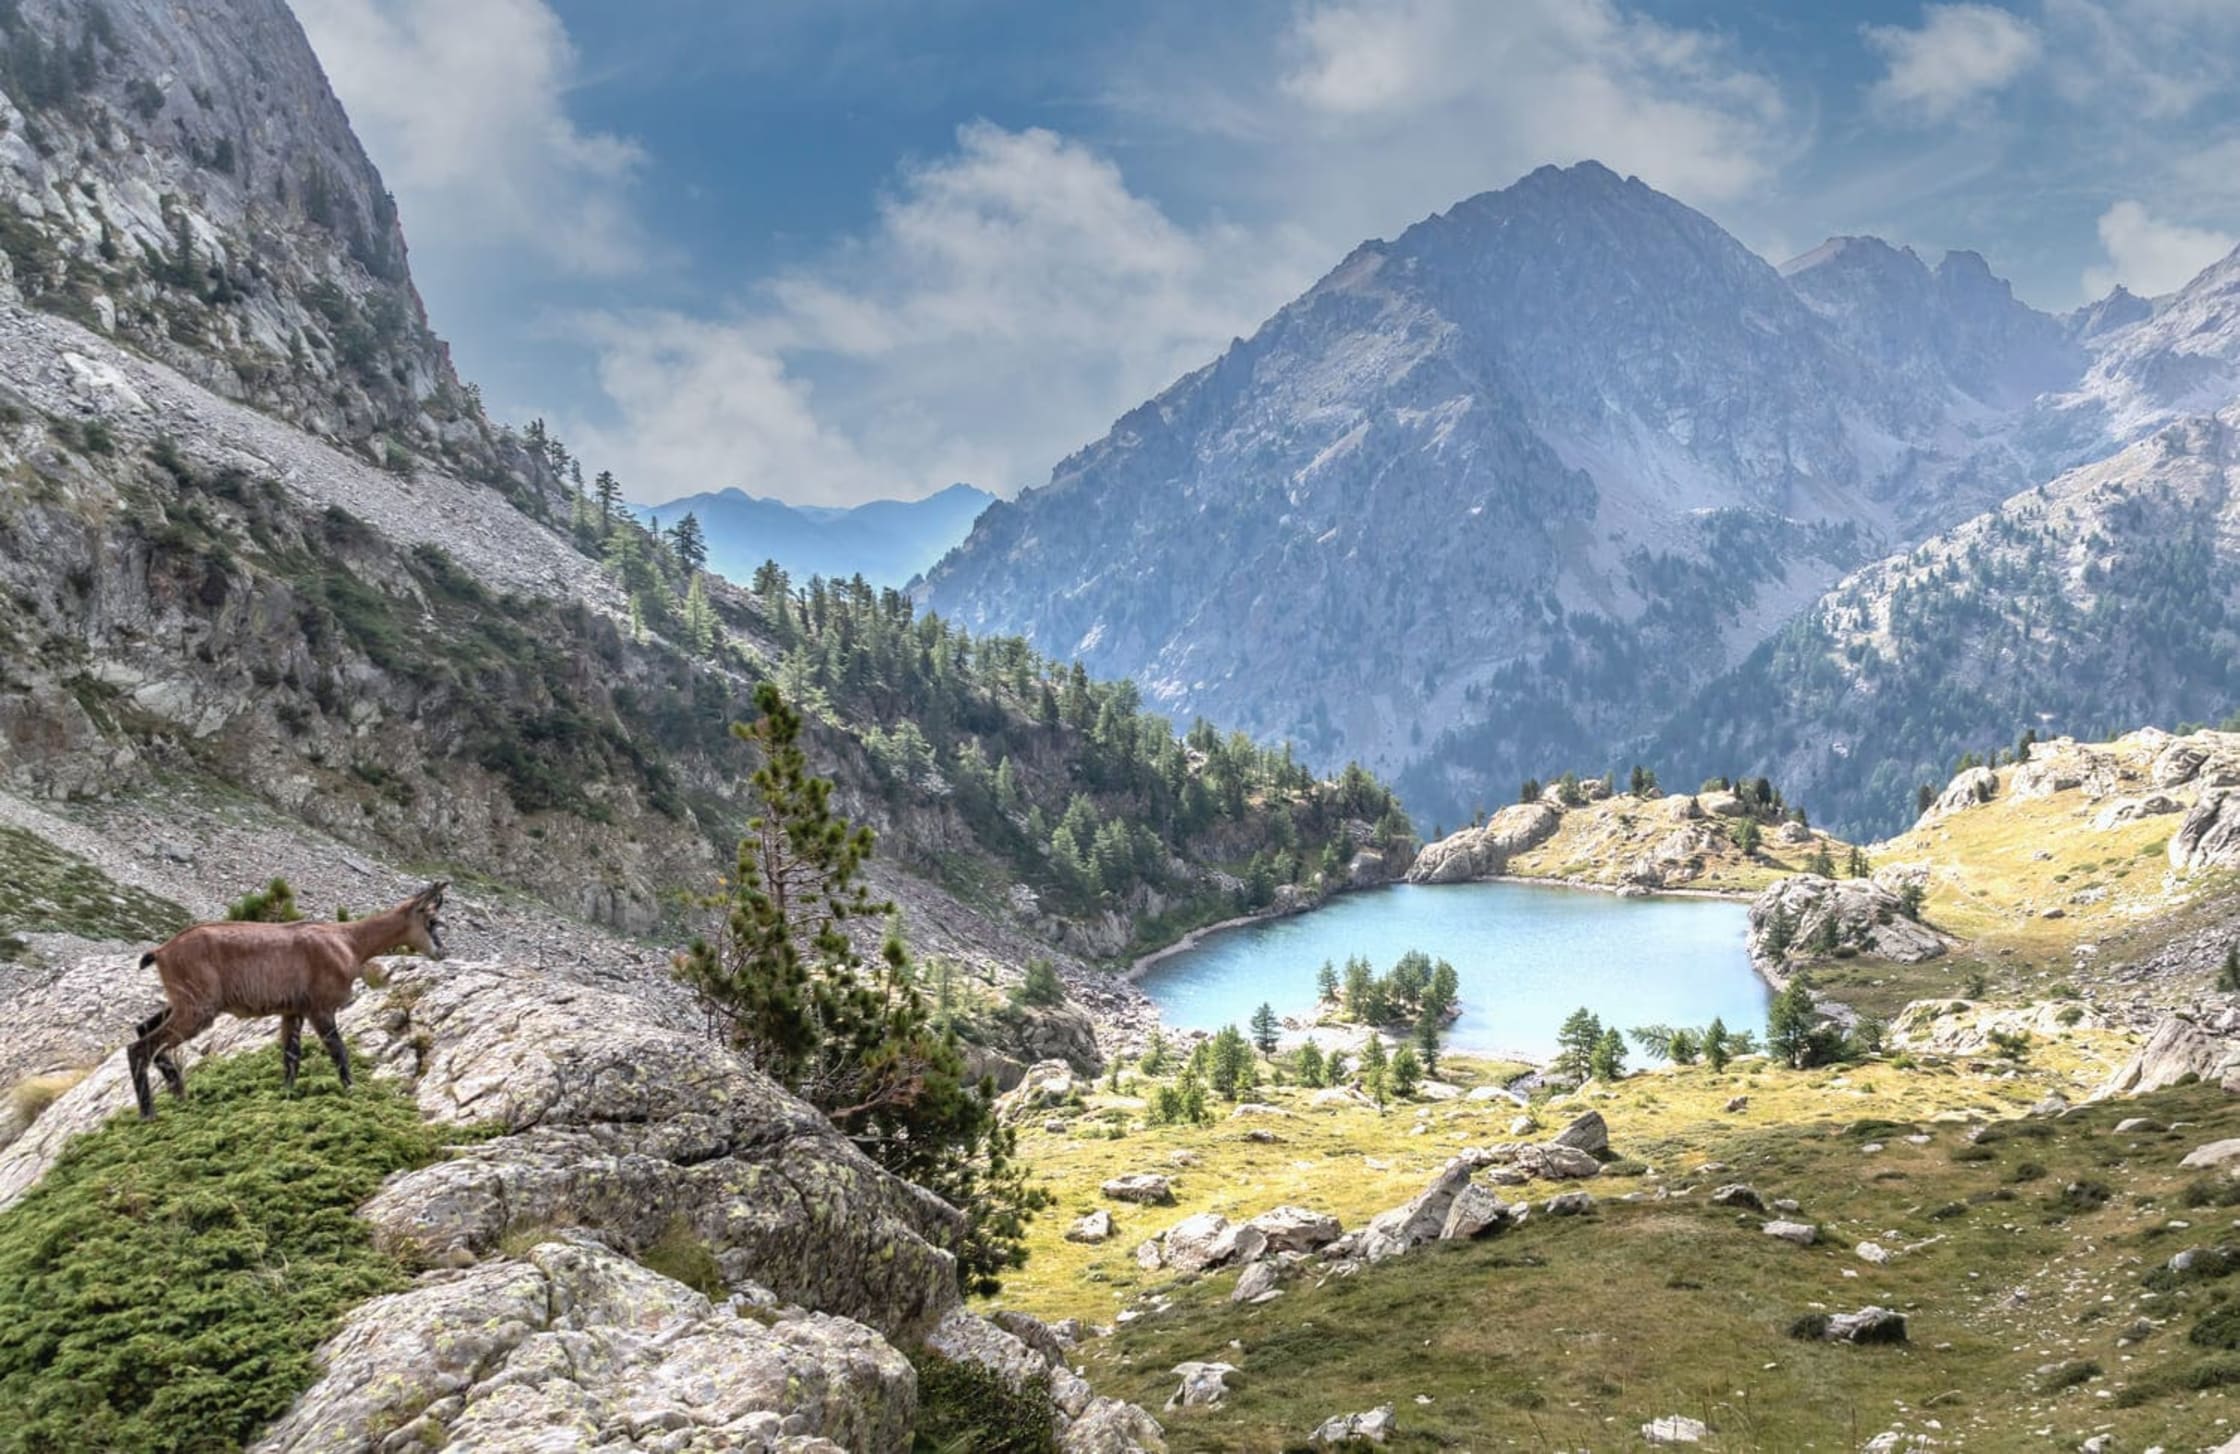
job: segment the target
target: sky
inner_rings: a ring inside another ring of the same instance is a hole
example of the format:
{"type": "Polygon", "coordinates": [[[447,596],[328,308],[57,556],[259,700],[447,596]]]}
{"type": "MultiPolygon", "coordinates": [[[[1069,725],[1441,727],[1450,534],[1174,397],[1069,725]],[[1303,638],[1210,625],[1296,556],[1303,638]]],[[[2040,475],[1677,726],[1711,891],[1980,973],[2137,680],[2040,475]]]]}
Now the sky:
{"type": "Polygon", "coordinates": [[[2013,0],[2010,4],[1629,0],[1139,0],[1127,5],[1020,0],[292,0],[321,61],[400,206],[415,275],[437,329],[500,419],[543,417],[589,466],[614,469],[633,498],[654,503],[728,485],[806,505],[921,496],[960,480],[1010,495],[1259,323],[1353,249],[1542,165],[1595,158],[1693,204],[1775,263],[1838,234],[1873,233],[1924,253],[1975,249],[2033,305],[2065,311],[2121,283],[2146,295],[2169,291],[2240,242],[2240,0],[2013,0]]]}

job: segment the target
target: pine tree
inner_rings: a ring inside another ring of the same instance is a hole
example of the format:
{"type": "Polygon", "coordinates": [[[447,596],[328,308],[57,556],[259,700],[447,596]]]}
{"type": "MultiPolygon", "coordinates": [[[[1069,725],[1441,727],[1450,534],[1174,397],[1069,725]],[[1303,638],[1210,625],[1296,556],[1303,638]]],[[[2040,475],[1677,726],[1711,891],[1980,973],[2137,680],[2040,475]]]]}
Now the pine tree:
{"type": "Polygon", "coordinates": [[[1405,1100],[1415,1094],[1423,1079],[1423,1070],[1412,1047],[1404,1045],[1392,1057],[1387,1075],[1392,1095],[1405,1100]]]}
{"type": "Polygon", "coordinates": [[[1598,1017],[1582,1006],[1567,1018],[1558,1032],[1558,1053],[1550,1066],[1551,1072],[1558,1077],[1582,1081],[1590,1075],[1594,1051],[1604,1032],[1598,1017]]]}
{"type": "Polygon", "coordinates": [[[618,507],[621,501],[621,488],[617,479],[608,471],[601,470],[594,479],[593,497],[598,509],[597,529],[600,536],[604,540],[611,532],[618,507]]]}
{"type": "Polygon", "coordinates": [[[1714,1071],[1723,1071],[1731,1058],[1730,1036],[1722,1017],[1716,1017],[1705,1029],[1700,1040],[1700,1049],[1704,1062],[1714,1071]]]}
{"type": "Polygon", "coordinates": [[[1326,959],[1317,971],[1316,980],[1319,1001],[1336,1001],[1338,997],[1339,982],[1335,968],[1331,960],[1326,959]]]}
{"type": "Polygon", "coordinates": [[[1389,1088],[1388,1079],[1389,1061],[1382,1037],[1373,1033],[1368,1038],[1360,1059],[1359,1076],[1362,1088],[1380,1108],[1386,1104],[1389,1088]]]}
{"type": "Polygon", "coordinates": [[[1168,1049],[1162,1031],[1155,1025],[1150,1033],[1144,1051],[1139,1059],[1139,1067],[1144,1074],[1156,1076],[1164,1074],[1169,1062],[1168,1049]]]}
{"type": "Polygon", "coordinates": [[[682,569],[689,574],[700,572],[707,558],[707,547],[704,533],[694,514],[689,511],[668,533],[669,543],[682,569]]]}
{"type": "Polygon", "coordinates": [[[871,832],[831,812],[832,781],[812,775],[801,742],[802,721],[773,683],[756,688],[757,719],[732,730],[761,757],[748,785],[756,806],[720,904],[726,912],[713,941],[699,937],[676,961],[677,973],[695,992],[712,1029],[781,1084],[815,1105],[873,1160],[963,1209],[967,1219],[956,1251],[960,1281],[968,1292],[993,1291],[1000,1273],[1023,1263],[1025,1224],[1053,1199],[1013,1161],[1013,1136],[995,1118],[991,1085],[970,1083],[955,1032],[936,1028],[922,1000],[898,924],[891,925],[876,963],[866,966],[847,933],[848,922],[893,908],[871,898],[861,875],[875,843],[871,832]]]}
{"type": "Polygon", "coordinates": [[[2229,944],[2217,977],[2216,989],[2226,992],[2240,992],[2240,943],[2229,944]]]}
{"type": "Polygon", "coordinates": [[[1817,1027],[1821,1018],[1800,973],[1775,997],[1769,1007],[1765,1041],[1768,1052],[1776,1059],[1794,1068],[1803,1068],[1813,1063],[1817,1027]]]}
{"type": "Polygon", "coordinates": [[[1825,841],[1822,840],[1809,861],[1808,870],[1812,874],[1826,878],[1833,878],[1835,874],[1835,866],[1832,855],[1825,841]]]}
{"type": "Polygon", "coordinates": [[[694,574],[687,594],[683,613],[686,638],[694,654],[701,657],[709,657],[714,654],[720,633],[718,620],[707,594],[704,576],[694,574]]]}
{"type": "Polygon", "coordinates": [[[1277,1048],[1280,1026],[1276,1015],[1269,1003],[1263,1002],[1252,1015],[1250,1024],[1252,1041],[1261,1055],[1272,1056],[1277,1048]]]}
{"type": "Polygon", "coordinates": [[[1438,1071],[1439,1045],[1441,1030],[1441,1021],[1427,1008],[1419,1017],[1414,1029],[1413,1044],[1426,1076],[1436,1076],[1438,1071]]]}
{"type": "Polygon", "coordinates": [[[1594,1079],[1612,1083],[1623,1077],[1626,1052],[1623,1037],[1615,1027],[1604,1029],[1597,1038],[1590,1054],[1589,1069],[1594,1079]]]}
{"type": "Polygon", "coordinates": [[[1869,877],[1870,869],[1866,856],[1860,847],[1854,845],[1850,848],[1847,869],[1848,876],[1855,879],[1869,877]]]}
{"type": "Polygon", "coordinates": [[[1301,1085],[1308,1088],[1319,1088],[1325,1085],[1327,1077],[1327,1065],[1324,1055],[1311,1035],[1295,1054],[1295,1073],[1301,1085]]]}

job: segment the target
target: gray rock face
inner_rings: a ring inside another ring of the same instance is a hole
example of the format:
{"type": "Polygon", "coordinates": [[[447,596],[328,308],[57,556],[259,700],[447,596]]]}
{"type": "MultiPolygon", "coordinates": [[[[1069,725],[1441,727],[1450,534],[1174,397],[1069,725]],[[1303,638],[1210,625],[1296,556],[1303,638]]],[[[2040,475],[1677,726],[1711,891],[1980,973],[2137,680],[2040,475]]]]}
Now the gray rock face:
{"type": "Polygon", "coordinates": [[[1366,1412],[1334,1416],[1326,1420],[1311,1433],[1308,1440],[1310,1444],[1329,1446],[1342,1445],[1355,1439],[1377,1444],[1384,1444],[1396,1426],[1393,1405],[1387,1404],[1366,1412]]]}
{"type": "Polygon", "coordinates": [[[1513,1160],[1514,1167],[1528,1176],[1552,1180],[1582,1179],[1600,1175],[1602,1164],[1595,1156],[1576,1148],[1555,1143],[1528,1145],[1516,1149],[1513,1160]]]}
{"type": "MultiPolygon", "coordinates": [[[[2143,1093],[2172,1086],[2189,1074],[2210,1081],[2220,1081],[2240,1071],[2240,1037],[2178,1016],[2168,1016],[2158,1023],[2144,1045],[2093,1094],[2095,1099],[2143,1093]]],[[[4,1155],[0,1155],[0,1171],[4,1171],[4,1155]]]]}
{"type": "Polygon", "coordinates": [[[1608,1123],[1599,1111],[1590,1110],[1578,1116],[1553,1138],[1549,1144],[1567,1147],[1592,1154],[1599,1154],[1609,1149],[1608,1123]]]}
{"type": "Polygon", "coordinates": [[[1823,1335],[1826,1340],[1856,1344],[1899,1343],[1907,1341],[1907,1320],[1903,1314],[1885,1307],[1870,1306],[1851,1313],[1838,1314],[1829,1318],[1823,1335]]]}
{"type": "MultiPolygon", "coordinates": [[[[108,0],[99,67],[80,93],[63,102],[15,85],[0,103],[0,172],[24,237],[0,266],[0,297],[19,298],[116,335],[224,396],[248,401],[320,433],[361,440],[380,430],[423,450],[466,445],[487,454],[494,432],[460,388],[444,345],[430,333],[409,275],[399,218],[298,24],[282,0],[215,0],[184,7],[153,0],[108,0]],[[142,263],[145,255],[177,257],[183,233],[193,253],[187,275],[142,263]],[[225,302],[211,302],[213,276],[225,302]]],[[[22,30],[66,50],[88,33],[89,7],[74,0],[34,0],[20,11],[22,30]]]]}
{"type": "Polygon", "coordinates": [[[1240,1275],[1229,1299],[1235,1303],[1258,1302],[1278,1294],[1278,1286],[1281,1276],[1281,1264],[1271,1260],[1263,1260],[1250,1265],[1240,1275]]]}
{"type": "Polygon", "coordinates": [[[1764,1233],[1801,1247],[1813,1246],[1818,1240],[1817,1228],[1810,1224],[1785,1220],[1776,1220],[1765,1223],[1762,1229],[1764,1233]]]}
{"type": "Polygon", "coordinates": [[[1310,1253],[1337,1239],[1343,1231],[1339,1219],[1332,1215],[1286,1204],[1251,1218],[1248,1224],[1264,1236],[1269,1252],[1310,1253]]]}
{"type": "Polygon", "coordinates": [[[1162,1265],[1180,1272],[1195,1273],[1231,1263],[1249,1263],[1260,1257],[1268,1248],[1268,1238],[1250,1223],[1233,1223],[1219,1214],[1200,1212],[1174,1225],[1158,1240],[1162,1265]]]}
{"type": "Polygon", "coordinates": [[[1918,963],[1944,955],[1948,942],[1934,930],[1904,915],[1898,894],[1877,881],[1865,879],[1830,879],[1803,873],[1776,882],[1753,901],[1749,911],[1749,947],[1752,958],[1762,964],[1774,964],[1784,957],[1773,953],[1767,935],[1778,918],[1790,925],[1789,955],[1807,951],[1822,942],[1831,922],[1837,943],[1901,963],[1918,963]]]}
{"type": "Polygon", "coordinates": [[[1359,1248],[1362,1259],[1373,1262],[1399,1255],[1441,1236],[1454,1202],[1468,1184],[1475,1164],[1465,1157],[1449,1162],[1422,1193],[1405,1205],[1379,1214],[1367,1225],[1359,1248]]]}
{"type": "Polygon", "coordinates": [[[2171,838],[2167,850],[2171,867],[2186,872],[2230,867],[2240,864],[2240,791],[2219,789],[2204,792],[2186,813],[2171,838]]]}
{"type": "Polygon", "coordinates": [[[1102,1194],[1115,1200],[1146,1205],[1172,1205],[1174,1198],[1171,1181],[1163,1175],[1155,1173],[1130,1173],[1105,1181],[1100,1188],[1102,1194]]]}
{"type": "Polygon", "coordinates": [[[743,1317],[586,1239],[544,1242],[520,1260],[494,1261],[362,1304],[318,1352],[319,1378],[255,1447],[257,1454],[308,1454],[371,1449],[375,1430],[388,1433],[381,1449],[533,1448],[564,1426],[680,1436],[697,1447],[763,1451],[802,1447],[812,1438],[849,1450],[907,1451],[916,1409],[916,1378],[907,1360],[868,1327],[822,1314],[792,1312],[767,1323],[743,1317]]]}
{"type": "MultiPolygon", "coordinates": [[[[867,1323],[897,1341],[912,1341],[958,1301],[950,1246],[962,1227],[955,1209],[870,1163],[819,1115],[698,1033],[667,1022],[647,1000],[556,979],[524,965],[396,960],[386,990],[362,990],[340,1019],[368,1070],[407,1082],[423,1114],[441,1125],[496,1124],[507,1130],[444,1161],[391,1179],[362,1211],[380,1244],[437,1267],[490,1255],[508,1235],[545,1227],[588,1227],[627,1252],[680,1228],[706,1244],[729,1279],[766,1285],[790,1301],[867,1323]]],[[[54,1104],[26,1136],[0,1152],[0,1206],[18,1197],[76,1135],[131,1105],[120,1051],[54,1104]]],[[[207,1043],[217,1053],[269,1041],[270,1022],[224,1022],[207,1043]]]]}
{"type": "Polygon", "coordinates": [[[1496,812],[1483,827],[1463,830],[1424,847],[1406,876],[1410,882],[1436,884],[1468,881],[1497,875],[1504,871],[1510,858],[1536,846],[1554,834],[1561,821],[1561,809],[1545,802],[1511,805],[1496,812]]]}
{"type": "Polygon", "coordinates": [[[1512,1209],[1489,1189],[1473,1183],[1461,1188],[1453,1198],[1439,1234],[1440,1240],[1468,1240],[1495,1233],[1508,1226],[1513,1219],[1512,1209]]]}

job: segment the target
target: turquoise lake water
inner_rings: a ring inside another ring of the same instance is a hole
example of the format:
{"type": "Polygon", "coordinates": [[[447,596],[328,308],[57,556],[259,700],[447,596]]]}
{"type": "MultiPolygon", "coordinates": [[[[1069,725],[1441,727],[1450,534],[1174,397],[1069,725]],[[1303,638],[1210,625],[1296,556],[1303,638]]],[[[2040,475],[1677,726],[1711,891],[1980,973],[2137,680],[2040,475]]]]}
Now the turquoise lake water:
{"type": "Polygon", "coordinates": [[[1346,894],[1309,913],[1222,930],[1154,965],[1139,982],[1171,1028],[1214,1030],[1232,1022],[1242,1028],[1262,1001],[1284,1015],[1304,1015],[1316,1000],[1315,973],[1325,958],[1342,968],[1348,956],[1364,953],[1381,973],[1411,947],[1451,961],[1459,973],[1463,1013],[1447,1035],[1450,1048],[1550,1057],[1560,1022],[1582,1005],[1623,1030],[1644,1024],[1700,1025],[1722,1016],[1730,1027],[1762,1030],[1769,994],[1745,954],[1746,910],[1743,904],[1707,899],[1634,897],[1542,886],[1495,882],[1438,886],[1396,885],[1346,894]]]}

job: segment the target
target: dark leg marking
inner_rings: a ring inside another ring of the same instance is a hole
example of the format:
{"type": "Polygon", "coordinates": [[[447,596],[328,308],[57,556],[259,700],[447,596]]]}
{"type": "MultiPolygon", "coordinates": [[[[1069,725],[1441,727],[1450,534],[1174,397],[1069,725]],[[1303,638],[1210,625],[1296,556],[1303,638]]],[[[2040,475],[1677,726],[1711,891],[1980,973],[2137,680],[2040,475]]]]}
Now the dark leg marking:
{"type": "Polygon", "coordinates": [[[352,1087],[352,1080],[347,1050],[343,1039],[331,1013],[312,1017],[313,1026],[335,1065],[340,1082],[345,1089],[352,1087]]]}
{"type": "Polygon", "coordinates": [[[301,1041],[302,1016],[293,1014],[286,1014],[281,1017],[280,1040],[283,1058],[284,1084],[290,1091],[294,1088],[300,1067],[302,1054],[301,1041]]]}

